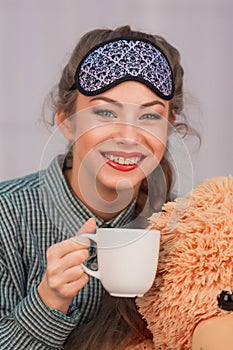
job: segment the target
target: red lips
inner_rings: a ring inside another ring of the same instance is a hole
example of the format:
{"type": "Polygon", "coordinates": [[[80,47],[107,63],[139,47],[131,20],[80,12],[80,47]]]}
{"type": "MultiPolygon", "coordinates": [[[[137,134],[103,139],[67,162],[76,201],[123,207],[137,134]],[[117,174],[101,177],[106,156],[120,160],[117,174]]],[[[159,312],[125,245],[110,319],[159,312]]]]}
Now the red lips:
{"type": "Polygon", "coordinates": [[[113,161],[108,160],[106,163],[107,164],[113,168],[120,171],[125,171],[125,172],[133,170],[138,167],[138,164],[126,165],[117,163],[113,161]]]}
{"type": "Polygon", "coordinates": [[[131,153],[119,151],[109,151],[107,152],[101,152],[102,156],[107,160],[106,163],[108,165],[114,169],[120,171],[121,171],[127,172],[135,169],[139,166],[140,162],[146,157],[142,154],[137,152],[129,152],[131,153]],[[126,160],[130,160],[130,159],[135,161],[135,163],[131,164],[127,164],[123,163],[123,164],[119,161],[121,157],[122,158],[123,158],[125,163],[126,160]],[[112,158],[113,156],[115,159],[114,161],[112,158]],[[108,158],[110,157],[111,159],[108,158]]]}

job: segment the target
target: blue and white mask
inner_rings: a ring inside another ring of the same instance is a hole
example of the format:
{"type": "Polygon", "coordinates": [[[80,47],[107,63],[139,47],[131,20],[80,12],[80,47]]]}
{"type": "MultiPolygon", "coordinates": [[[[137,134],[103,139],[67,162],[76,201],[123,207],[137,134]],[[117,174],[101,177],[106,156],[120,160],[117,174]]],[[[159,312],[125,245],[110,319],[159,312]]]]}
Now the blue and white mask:
{"type": "Polygon", "coordinates": [[[174,95],[174,82],[172,70],[168,60],[162,50],[152,42],[148,40],[137,38],[122,37],[104,42],[90,50],[81,61],[77,68],[74,78],[75,82],[70,90],[76,89],[86,96],[93,96],[101,93],[125,81],[131,80],[141,82],[147,86],[163,99],[167,100],[171,100],[174,95]]]}

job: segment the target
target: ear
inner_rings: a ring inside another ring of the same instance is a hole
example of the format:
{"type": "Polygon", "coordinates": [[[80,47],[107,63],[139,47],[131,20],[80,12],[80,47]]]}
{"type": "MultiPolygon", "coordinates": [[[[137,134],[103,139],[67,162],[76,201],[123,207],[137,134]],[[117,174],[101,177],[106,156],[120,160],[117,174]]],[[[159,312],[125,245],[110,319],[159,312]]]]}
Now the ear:
{"type": "Polygon", "coordinates": [[[168,122],[169,122],[168,126],[169,124],[168,129],[168,136],[169,136],[173,133],[175,120],[176,120],[176,114],[174,110],[171,110],[169,113],[169,118],[168,122]]]}
{"type": "Polygon", "coordinates": [[[73,124],[71,118],[67,117],[66,112],[65,114],[64,110],[60,110],[56,112],[57,121],[57,125],[64,137],[70,141],[73,141],[74,137],[74,131],[73,124]]]}
{"type": "Polygon", "coordinates": [[[171,110],[169,118],[169,122],[174,126],[174,124],[176,120],[176,114],[175,110],[171,110]]]}

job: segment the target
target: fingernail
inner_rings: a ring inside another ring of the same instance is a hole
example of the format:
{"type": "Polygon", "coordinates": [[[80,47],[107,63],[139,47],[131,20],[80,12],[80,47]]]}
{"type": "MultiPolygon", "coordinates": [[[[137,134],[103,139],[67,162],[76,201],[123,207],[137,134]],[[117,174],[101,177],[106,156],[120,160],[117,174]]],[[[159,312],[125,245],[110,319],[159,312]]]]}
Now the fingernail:
{"type": "Polygon", "coordinates": [[[90,227],[91,226],[95,227],[96,225],[96,220],[93,218],[91,218],[87,220],[86,225],[87,223],[90,227]]]}

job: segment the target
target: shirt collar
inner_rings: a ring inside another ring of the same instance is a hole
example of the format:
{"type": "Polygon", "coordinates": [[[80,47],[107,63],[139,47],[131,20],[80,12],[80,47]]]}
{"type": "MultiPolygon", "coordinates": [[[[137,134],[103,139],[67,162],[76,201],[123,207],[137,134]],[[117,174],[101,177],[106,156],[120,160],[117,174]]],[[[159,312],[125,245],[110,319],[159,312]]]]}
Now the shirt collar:
{"type": "Polygon", "coordinates": [[[41,199],[48,215],[55,225],[61,230],[66,232],[66,236],[70,237],[76,234],[79,229],[90,217],[94,217],[98,227],[122,227],[130,222],[133,218],[136,204],[136,199],[116,217],[106,222],[102,219],[91,212],[77,197],[73,192],[66,180],[62,171],[65,157],[65,155],[58,155],[51,163],[45,172],[41,176],[42,185],[41,190],[41,199]]]}

